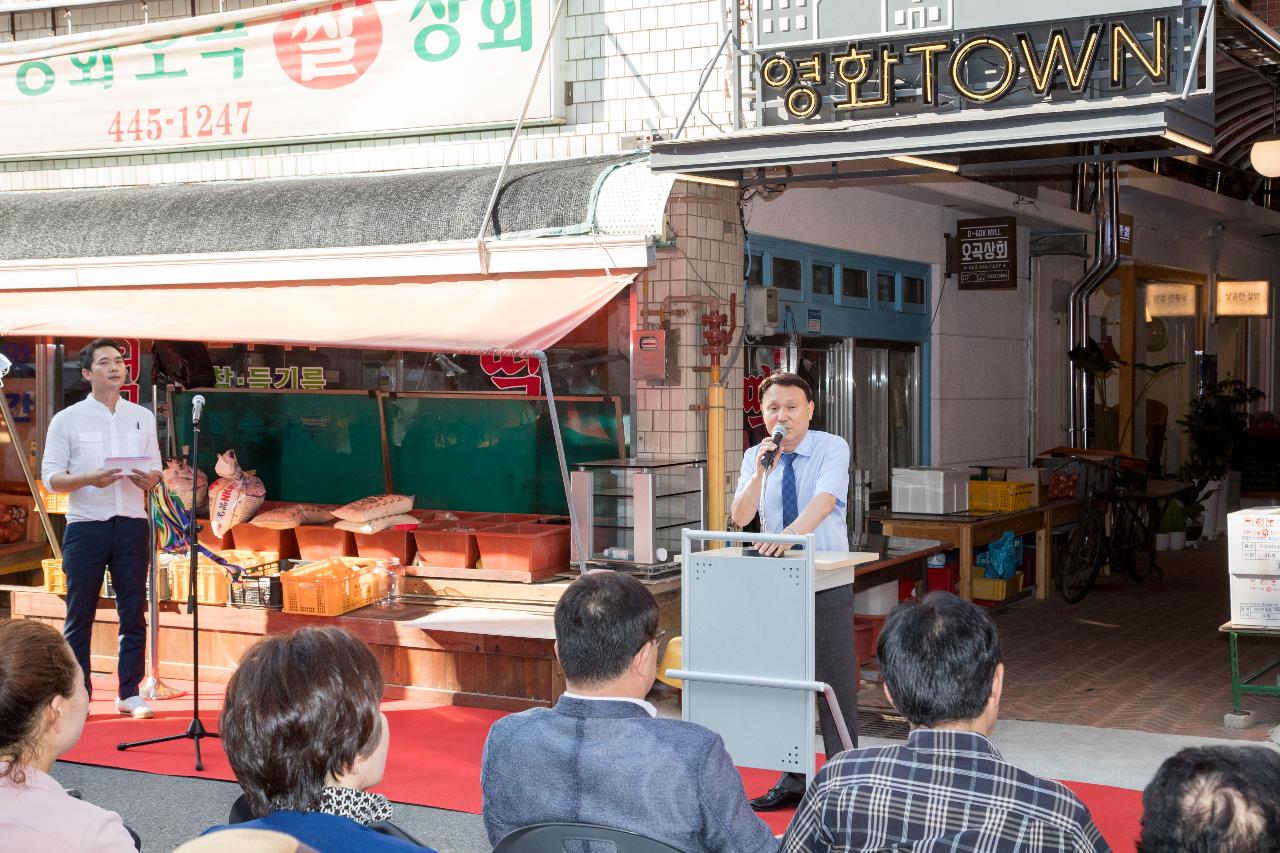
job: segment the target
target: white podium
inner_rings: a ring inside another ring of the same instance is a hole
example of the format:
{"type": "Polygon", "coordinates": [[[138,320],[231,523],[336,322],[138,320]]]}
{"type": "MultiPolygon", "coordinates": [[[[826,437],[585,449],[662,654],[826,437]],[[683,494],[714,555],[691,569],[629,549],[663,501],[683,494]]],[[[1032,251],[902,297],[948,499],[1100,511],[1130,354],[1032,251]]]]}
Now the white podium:
{"type": "Polygon", "coordinates": [[[682,668],[667,673],[684,682],[682,719],[702,725],[720,734],[736,765],[800,773],[811,779],[815,771],[815,693],[824,693],[845,749],[853,746],[833,691],[827,684],[815,680],[814,593],[853,583],[855,565],[879,558],[877,554],[821,552],[814,551],[814,537],[684,530],[682,537],[682,668]],[[781,543],[805,546],[782,557],[755,556],[741,546],[757,542],[781,543]],[[739,546],[694,552],[694,542],[725,541],[739,546]]]}

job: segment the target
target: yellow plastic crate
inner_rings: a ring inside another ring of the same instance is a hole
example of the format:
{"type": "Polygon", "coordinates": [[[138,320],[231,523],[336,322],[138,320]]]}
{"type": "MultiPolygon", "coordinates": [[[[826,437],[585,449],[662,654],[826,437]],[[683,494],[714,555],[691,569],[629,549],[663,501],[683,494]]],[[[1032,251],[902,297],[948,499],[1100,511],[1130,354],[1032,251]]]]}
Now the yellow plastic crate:
{"type": "Polygon", "coordinates": [[[386,576],[374,572],[373,558],[332,557],[313,563],[299,566],[281,575],[284,612],[314,615],[338,615],[367,606],[386,595],[386,576]]]}
{"type": "Polygon", "coordinates": [[[1023,574],[1019,571],[1010,578],[1006,579],[995,579],[983,577],[973,577],[971,584],[972,598],[1000,602],[1020,592],[1022,588],[1023,574]]]}
{"type": "Polygon", "coordinates": [[[970,480],[969,485],[969,510],[980,510],[1012,511],[1030,508],[1033,504],[1034,484],[1024,482],[982,481],[970,480]]]}
{"type": "Polygon", "coordinates": [[[46,512],[53,514],[67,514],[69,501],[69,492],[54,492],[47,489],[41,480],[37,480],[37,487],[41,501],[44,505],[46,512]]]}
{"type": "MultiPolygon", "coordinates": [[[[230,592],[230,576],[225,567],[201,555],[197,563],[196,601],[203,604],[224,605],[228,603],[230,592]]],[[[219,556],[242,568],[253,568],[279,562],[279,553],[240,550],[215,551],[219,556]]],[[[171,563],[168,569],[170,585],[171,600],[186,601],[188,592],[190,559],[180,557],[171,563]]]]}
{"type": "Polygon", "coordinates": [[[66,578],[62,568],[62,560],[50,558],[42,560],[42,567],[44,575],[44,591],[59,594],[66,594],[66,578]]]}

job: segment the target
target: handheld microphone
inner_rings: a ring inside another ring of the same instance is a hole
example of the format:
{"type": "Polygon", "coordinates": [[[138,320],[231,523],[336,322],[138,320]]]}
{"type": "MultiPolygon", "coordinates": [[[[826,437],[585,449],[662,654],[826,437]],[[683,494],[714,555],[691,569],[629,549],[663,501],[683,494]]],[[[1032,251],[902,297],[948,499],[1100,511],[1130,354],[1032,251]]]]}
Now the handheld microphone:
{"type": "Polygon", "coordinates": [[[192,398],[192,423],[198,425],[200,422],[203,408],[206,401],[204,396],[197,394],[192,398]]]}
{"type": "Polygon", "coordinates": [[[772,439],[776,446],[773,450],[768,452],[763,460],[764,471],[768,472],[773,465],[779,451],[783,440],[787,434],[787,426],[782,423],[778,423],[775,428],[772,439]]]}

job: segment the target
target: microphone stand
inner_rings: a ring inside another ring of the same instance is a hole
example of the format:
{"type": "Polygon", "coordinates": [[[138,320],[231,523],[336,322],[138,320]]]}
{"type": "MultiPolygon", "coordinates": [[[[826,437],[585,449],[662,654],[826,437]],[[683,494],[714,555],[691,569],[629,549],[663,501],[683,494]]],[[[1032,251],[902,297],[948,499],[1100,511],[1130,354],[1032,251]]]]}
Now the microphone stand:
{"type": "Polygon", "coordinates": [[[200,748],[200,738],[219,738],[219,733],[206,730],[199,716],[199,609],[196,599],[198,563],[198,531],[196,516],[198,446],[200,431],[200,410],[193,406],[193,430],[191,464],[192,470],[192,488],[188,522],[187,541],[190,557],[188,585],[187,611],[192,617],[192,662],[193,666],[192,717],[185,732],[178,734],[132,742],[117,743],[117,750],[122,751],[134,747],[185,739],[191,739],[194,744],[196,771],[204,771],[200,748]]]}

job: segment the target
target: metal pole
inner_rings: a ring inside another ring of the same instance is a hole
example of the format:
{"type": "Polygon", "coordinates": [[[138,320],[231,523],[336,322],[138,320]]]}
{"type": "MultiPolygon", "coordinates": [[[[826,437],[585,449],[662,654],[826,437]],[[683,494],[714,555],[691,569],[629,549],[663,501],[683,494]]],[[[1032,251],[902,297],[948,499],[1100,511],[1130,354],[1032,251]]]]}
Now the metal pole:
{"type": "Polygon", "coordinates": [[[537,81],[541,73],[558,27],[565,0],[559,0],[552,14],[547,38],[542,50],[537,67],[531,80],[525,103],[512,133],[504,160],[498,175],[488,204],[478,230],[477,241],[482,273],[488,274],[487,252],[485,246],[485,233],[497,203],[500,191],[526,116],[536,88],[537,81]]]}
{"type": "Polygon", "coordinates": [[[545,351],[537,351],[533,354],[539,358],[559,465],[570,518],[570,528],[574,549],[579,557],[579,571],[585,573],[590,555],[582,541],[581,532],[578,526],[578,519],[571,492],[570,480],[567,462],[549,370],[549,361],[545,351]]]}
{"type": "MultiPolygon", "coordinates": [[[[62,556],[60,544],[53,531],[52,524],[20,443],[6,396],[0,392],[0,410],[3,414],[3,419],[33,500],[34,505],[39,515],[54,558],[60,560],[62,556]]],[[[3,373],[0,373],[0,389],[3,388],[3,373]]]]}
{"type": "MultiPolygon", "coordinates": [[[[184,691],[164,684],[160,678],[158,641],[159,621],[158,600],[159,596],[158,579],[158,552],[157,533],[153,508],[153,490],[146,493],[146,508],[151,549],[148,580],[149,594],[148,634],[149,658],[148,675],[140,687],[140,694],[146,699],[168,699],[184,695],[184,691]]],[[[157,488],[165,488],[163,481],[157,488]]]]}

